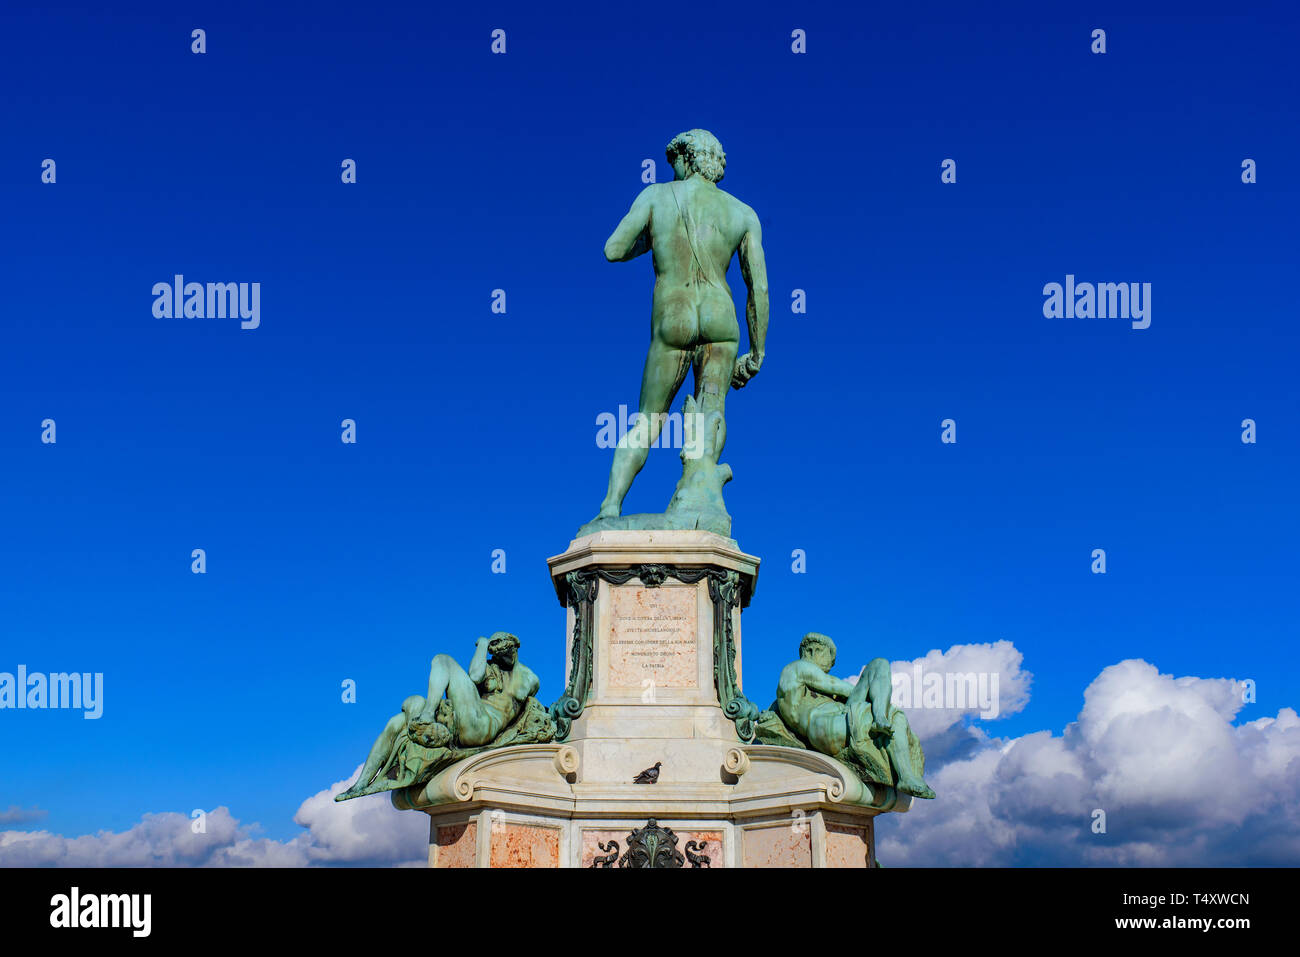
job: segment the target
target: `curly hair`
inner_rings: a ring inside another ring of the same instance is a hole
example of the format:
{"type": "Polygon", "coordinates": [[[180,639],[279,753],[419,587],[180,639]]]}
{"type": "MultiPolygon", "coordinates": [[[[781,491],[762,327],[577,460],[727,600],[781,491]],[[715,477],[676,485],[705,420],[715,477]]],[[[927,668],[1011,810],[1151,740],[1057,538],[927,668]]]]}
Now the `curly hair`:
{"type": "Polygon", "coordinates": [[[718,139],[709,131],[697,128],[679,134],[673,138],[667,146],[666,153],[669,164],[673,165],[679,155],[683,158],[687,166],[714,183],[719,182],[724,176],[726,161],[725,153],[718,139]]]}
{"type": "Polygon", "coordinates": [[[808,632],[801,641],[799,652],[801,658],[806,657],[809,649],[820,646],[828,650],[831,656],[833,666],[838,653],[834,642],[829,636],[815,632],[808,632]]]}
{"type": "Polygon", "coordinates": [[[492,634],[489,641],[488,648],[489,654],[493,657],[499,657],[507,648],[512,646],[514,650],[518,650],[520,643],[519,639],[515,635],[503,631],[499,631],[492,634]]]}

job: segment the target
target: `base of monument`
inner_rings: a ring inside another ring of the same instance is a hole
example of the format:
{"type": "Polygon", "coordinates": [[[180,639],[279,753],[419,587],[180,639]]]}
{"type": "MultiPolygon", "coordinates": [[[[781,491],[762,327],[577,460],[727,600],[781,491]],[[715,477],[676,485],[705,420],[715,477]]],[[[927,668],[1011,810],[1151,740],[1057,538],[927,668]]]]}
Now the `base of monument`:
{"type": "Polygon", "coordinates": [[[730,538],[732,521],[726,511],[694,509],[690,510],[684,509],[662,513],[640,513],[593,519],[579,528],[575,539],[606,531],[704,531],[730,538]]]}
{"type": "Polygon", "coordinates": [[[431,820],[429,864],[434,867],[619,867],[662,866],[755,867],[868,867],[874,863],[874,816],[909,809],[912,798],[886,785],[869,783],[838,759],[801,747],[754,743],[761,710],[742,690],[741,613],[754,595],[760,562],[723,535],[697,529],[607,529],[575,539],[564,553],[547,560],[556,596],[565,608],[566,689],[549,711],[556,724],[555,742],[492,748],[445,767],[426,783],[391,792],[396,808],[426,812],[431,820]],[[655,784],[634,784],[647,771],[655,784]]]}
{"type": "MultiPolygon", "coordinates": [[[[589,749],[583,743],[526,745],[476,755],[446,769],[424,786],[393,793],[397,808],[424,811],[431,817],[429,867],[576,867],[631,866],[627,859],[643,828],[656,827],[672,831],[681,867],[871,867],[875,862],[873,820],[879,813],[907,811],[912,799],[887,786],[865,784],[845,765],[815,752],[775,746],[735,744],[718,748],[712,783],[699,770],[707,745],[690,756],[663,749],[665,771],[656,785],[613,783],[599,766],[614,758],[609,749],[589,749]],[[684,766],[687,780],[675,783],[669,771],[684,766]]],[[[634,751],[664,744],[627,741],[634,751]]]]}

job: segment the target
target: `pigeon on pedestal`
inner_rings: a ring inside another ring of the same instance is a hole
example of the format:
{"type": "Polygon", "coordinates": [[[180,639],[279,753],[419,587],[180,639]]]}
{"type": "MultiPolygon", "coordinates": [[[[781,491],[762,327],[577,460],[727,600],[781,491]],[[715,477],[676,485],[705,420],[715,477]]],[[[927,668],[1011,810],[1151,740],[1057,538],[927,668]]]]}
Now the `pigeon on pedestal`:
{"type": "Polygon", "coordinates": [[[639,773],[634,779],[633,783],[642,784],[656,784],[659,777],[660,769],[662,762],[656,762],[654,766],[639,773]]]}

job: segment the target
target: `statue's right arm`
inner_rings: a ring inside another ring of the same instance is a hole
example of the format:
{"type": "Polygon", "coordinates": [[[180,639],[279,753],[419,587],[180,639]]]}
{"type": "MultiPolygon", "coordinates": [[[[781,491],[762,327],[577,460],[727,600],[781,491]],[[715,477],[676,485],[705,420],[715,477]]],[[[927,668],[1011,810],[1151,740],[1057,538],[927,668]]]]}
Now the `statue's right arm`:
{"type": "Polygon", "coordinates": [[[650,192],[654,183],[639,194],[628,212],[605,244],[604,253],[607,261],[614,262],[628,261],[650,250],[649,227],[651,212],[650,192]]]}
{"type": "Polygon", "coordinates": [[[747,290],[747,302],[746,313],[751,352],[760,357],[765,353],[765,342],[769,316],[768,286],[765,257],[762,245],[761,222],[751,209],[746,234],[742,239],[739,249],[739,262],[747,290]]]}
{"type": "Polygon", "coordinates": [[[486,673],[486,669],[489,639],[485,637],[479,637],[475,653],[472,659],[467,673],[470,680],[477,685],[482,681],[486,673]]]}
{"type": "Polygon", "coordinates": [[[750,351],[737,360],[733,383],[733,387],[740,388],[761,368],[765,353],[765,343],[769,318],[769,302],[765,255],[762,247],[760,222],[753,210],[746,207],[746,231],[738,248],[738,258],[742,276],[747,288],[746,318],[748,330],[750,351]]]}

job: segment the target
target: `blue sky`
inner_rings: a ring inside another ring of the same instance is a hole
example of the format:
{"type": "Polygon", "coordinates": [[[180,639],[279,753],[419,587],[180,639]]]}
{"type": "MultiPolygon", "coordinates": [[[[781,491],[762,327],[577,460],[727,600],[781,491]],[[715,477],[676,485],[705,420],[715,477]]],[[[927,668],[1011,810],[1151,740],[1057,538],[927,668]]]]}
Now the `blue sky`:
{"type": "MultiPolygon", "coordinates": [[[[598,509],[611,457],[595,443],[597,415],[635,402],[648,331],[650,261],[606,264],[602,244],[641,188],[641,167],[682,129],[710,128],[728,151],[726,188],[761,215],[773,306],[765,366],[728,404],[728,502],[738,543],[765,563],[744,626],[745,688],[762,707],[805,630],[834,635],[847,672],[876,655],[902,660],[963,643],[1013,641],[1034,681],[1029,705],[985,728],[998,737],[1062,729],[1079,714],[1084,689],[1108,664],[1141,657],[1169,674],[1256,679],[1259,699],[1237,717],[1249,721],[1300,703],[1297,651],[1296,221],[1295,22],[1287,7],[1252,6],[1250,16],[1074,4],[872,10],[780,4],[697,6],[677,15],[621,6],[582,18],[499,4],[468,10],[319,4],[129,4],[120,9],[8,10],[0,36],[4,292],[0,408],[0,670],[104,672],[105,714],[0,711],[0,804],[47,809],[40,826],[67,835],[130,827],[144,813],[224,806],[274,839],[294,836],[293,812],[306,796],[349,774],[404,696],[422,690],[431,653],[468,657],[478,634],[514,631],[549,703],[563,688],[563,618],[544,565],[598,509]],[[153,317],[151,287],[179,272],[194,281],[260,281],[261,324],[153,317]],[[1081,280],[1152,283],[1152,324],[1043,318],[1043,284],[1081,280]],[[190,574],[191,549],[206,549],[208,573],[190,574]],[[808,30],[808,54],[791,54],[793,28],[808,30]],[[339,442],[341,419],[357,420],[357,444],[339,442]],[[940,420],[956,419],[958,443],[940,443],[940,420]],[[488,52],[495,27],[507,30],[507,55],[488,52]],[[192,28],[207,30],[207,54],[190,53],[192,28]],[[1089,53],[1093,28],[1107,29],[1107,53],[1089,53]],[[1257,420],[1258,443],[1240,442],[1242,418],[1257,420]],[[340,183],[342,159],[357,160],[357,184],[340,183]],[[1092,549],[1107,550],[1107,574],[1090,573],[1092,549]],[[57,445],[39,441],[44,418],[57,420],[57,445]],[[790,313],[793,289],[807,291],[807,315],[790,313]],[[1242,159],[1258,162],[1258,183],[1241,183],[1242,159]],[[939,182],[943,159],[957,160],[957,183],[939,182]],[[57,183],[40,182],[44,158],[57,160],[57,183]],[[495,288],[507,290],[506,315],[489,310],[495,288]],[[350,677],[360,700],[342,704],[339,684],[350,677]],[[791,572],[792,550],[807,552],[807,574],[791,572]],[[507,574],[490,573],[496,548],[506,550],[507,574]]],[[[680,467],[674,452],[658,451],[632,488],[626,511],[661,511],[680,467]]]]}

